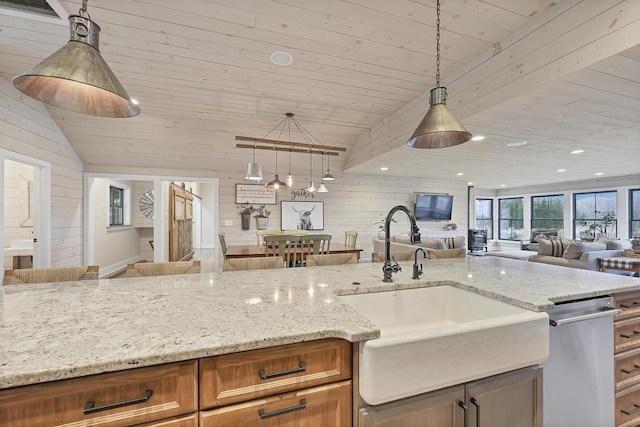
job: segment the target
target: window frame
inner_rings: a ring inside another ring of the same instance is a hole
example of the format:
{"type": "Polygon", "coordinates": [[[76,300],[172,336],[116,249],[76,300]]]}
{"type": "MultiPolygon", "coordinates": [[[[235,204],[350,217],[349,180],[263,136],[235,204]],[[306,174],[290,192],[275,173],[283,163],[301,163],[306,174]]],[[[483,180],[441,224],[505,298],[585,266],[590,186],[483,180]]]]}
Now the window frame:
{"type": "Polygon", "coordinates": [[[524,234],[524,196],[519,197],[499,198],[498,201],[498,239],[508,241],[522,241],[524,234]],[[512,201],[519,200],[522,204],[522,218],[502,218],[502,209],[501,204],[505,201],[512,201]],[[502,237],[502,223],[503,219],[509,221],[511,230],[519,228],[513,228],[513,221],[520,221],[522,227],[518,227],[522,230],[522,236],[518,237],[512,233],[511,234],[510,238],[506,238],[502,237]]]}
{"type": "MultiPolygon", "coordinates": [[[[560,232],[562,229],[564,235],[564,218],[565,198],[564,194],[549,194],[547,195],[539,195],[530,197],[530,228],[532,229],[536,228],[555,229],[560,232]],[[550,218],[548,212],[548,207],[547,210],[547,216],[544,218],[534,218],[534,200],[537,199],[545,198],[547,199],[552,197],[558,197],[562,198],[562,217],[558,218],[550,218]],[[561,227],[549,226],[549,221],[555,221],[560,221],[561,227]],[[534,226],[534,221],[540,221],[544,220],[546,222],[545,226],[534,226]]],[[[559,232],[558,235],[562,235],[559,232]]]]}
{"type": "Polygon", "coordinates": [[[487,239],[493,239],[494,233],[494,199],[485,197],[475,197],[475,227],[478,229],[482,229],[487,230],[487,239]],[[478,202],[486,202],[487,200],[490,204],[490,208],[489,210],[490,214],[490,218],[478,218],[478,202]],[[484,225],[486,221],[490,222],[491,226],[490,228],[485,228],[484,225]],[[478,221],[483,221],[483,227],[478,226],[478,221]]]}
{"type": "Polygon", "coordinates": [[[628,232],[628,238],[632,238],[634,234],[634,223],[638,224],[637,230],[640,235],[640,217],[636,218],[635,219],[633,215],[634,211],[634,194],[637,193],[638,197],[639,209],[640,207],[640,187],[635,189],[629,189],[628,198],[629,196],[629,212],[628,219],[629,217],[628,232]]]}
{"type": "Polygon", "coordinates": [[[579,233],[577,226],[578,221],[582,221],[586,224],[590,221],[594,223],[600,218],[595,218],[595,211],[599,211],[597,204],[597,195],[600,194],[612,193],[615,197],[615,214],[616,218],[613,222],[613,228],[611,232],[617,235],[618,231],[618,191],[614,189],[614,190],[593,191],[583,192],[577,192],[573,193],[573,207],[572,218],[573,222],[572,226],[573,230],[573,235],[578,239],[580,231],[579,233]],[[583,196],[586,195],[593,195],[594,199],[594,218],[577,218],[577,200],[578,196],[583,196]]]}

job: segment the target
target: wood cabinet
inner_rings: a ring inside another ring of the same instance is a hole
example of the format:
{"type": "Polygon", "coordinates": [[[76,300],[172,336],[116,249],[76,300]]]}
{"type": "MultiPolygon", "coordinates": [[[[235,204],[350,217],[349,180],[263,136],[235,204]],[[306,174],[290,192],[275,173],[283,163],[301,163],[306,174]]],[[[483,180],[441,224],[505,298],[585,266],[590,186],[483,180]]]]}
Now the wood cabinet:
{"type": "MultiPolygon", "coordinates": [[[[162,365],[33,385],[4,390],[0,391],[0,425],[16,427],[37,427],[93,425],[108,426],[129,426],[197,412],[197,360],[162,365]]],[[[174,423],[167,425],[185,427],[191,424],[174,423]]]]}
{"type": "Polygon", "coordinates": [[[412,426],[443,427],[542,427],[543,423],[542,402],[542,367],[531,367],[498,375],[461,385],[375,406],[365,405],[359,409],[358,422],[359,427],[408,427],[412,426]]]}
{"type": "Polygon", "coordinates": [[[640,425],[640,291],[614,295],[614,306],[622,310],[621,314],[616,316],[614,322],[614,333],[615,349],[614,353],[615,379],[615,427],[627,427],[640,425]]]}
{"type": "Polygon", "coordinates": [[[326,339],[213,357],[200,360],[200,426],[298,426],[329,427],[350,425],[352,416],[351,357],[352,343],[338,339],[326,339]]]}

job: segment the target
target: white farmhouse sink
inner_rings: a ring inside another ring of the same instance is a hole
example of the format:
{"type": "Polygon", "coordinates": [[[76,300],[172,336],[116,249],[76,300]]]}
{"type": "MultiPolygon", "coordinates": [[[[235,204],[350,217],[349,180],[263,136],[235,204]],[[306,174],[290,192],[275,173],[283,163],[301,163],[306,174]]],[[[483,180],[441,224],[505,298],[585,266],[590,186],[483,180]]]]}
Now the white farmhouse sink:
{"type": "Polygon", "coordinates": [[[371,406],[515,369],[540,363],[547,359],[549,335],[548,315],[543,312],[537,313],[451,286],[432,287],[340,296],[342,300],[380,328],[380,338],[360,343],[359,391],[362,398],[371,406]]]}

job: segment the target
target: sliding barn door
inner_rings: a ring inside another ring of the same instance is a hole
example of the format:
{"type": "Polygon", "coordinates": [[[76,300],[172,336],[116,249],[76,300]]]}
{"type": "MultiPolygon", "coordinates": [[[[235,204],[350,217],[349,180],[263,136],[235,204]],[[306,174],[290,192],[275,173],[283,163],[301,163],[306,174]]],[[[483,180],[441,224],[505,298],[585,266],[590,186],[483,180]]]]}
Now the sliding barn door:
{"type": "Polygon", "coordinates": [[[169,255],[170,261],[190,260],[193,255],[193,229],[192,225],[193,217],[193,195],[178,186],[170,185],[170,204],[169,255]]]}

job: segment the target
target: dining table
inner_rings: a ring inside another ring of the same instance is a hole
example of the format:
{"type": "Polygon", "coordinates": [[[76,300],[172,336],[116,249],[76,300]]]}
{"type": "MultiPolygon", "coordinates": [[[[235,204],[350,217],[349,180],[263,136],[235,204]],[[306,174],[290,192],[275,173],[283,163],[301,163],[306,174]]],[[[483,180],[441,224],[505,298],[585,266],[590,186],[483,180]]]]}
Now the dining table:
{"type": "MultiPolygon", "coordinates": [[[[268,255],[267,254],[265,245],[228,245],[227,247],[226,258],[238,258],[259,257],[268,255]]],[[[349,247],[339,243],[331,243],[328,253],[331,254],[352,253],[356,253],[358,261],[359,263],[362,248],[353,247],[349,247]]]]}

